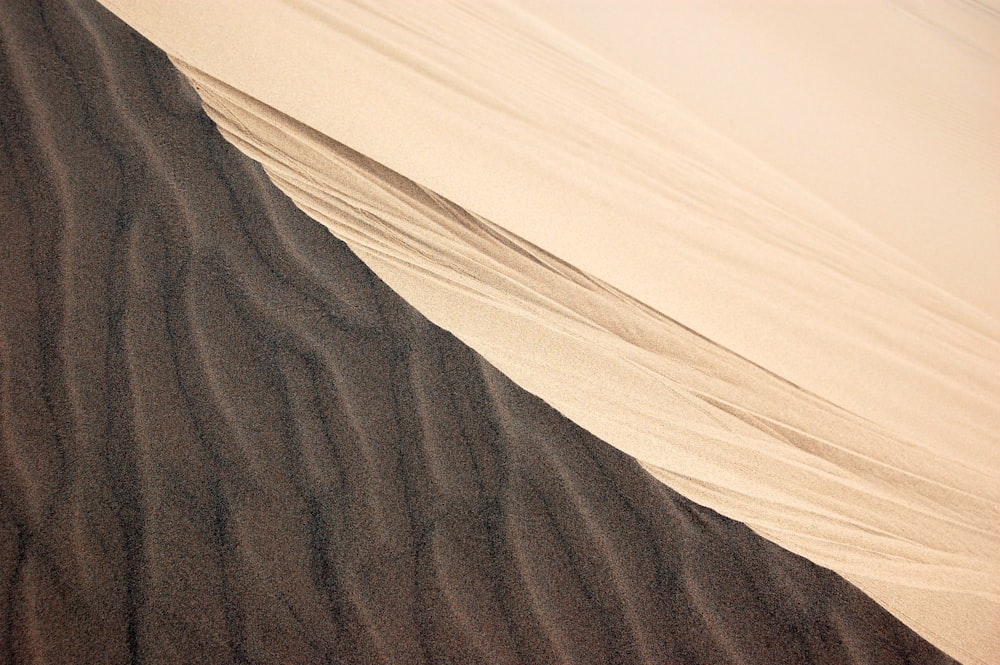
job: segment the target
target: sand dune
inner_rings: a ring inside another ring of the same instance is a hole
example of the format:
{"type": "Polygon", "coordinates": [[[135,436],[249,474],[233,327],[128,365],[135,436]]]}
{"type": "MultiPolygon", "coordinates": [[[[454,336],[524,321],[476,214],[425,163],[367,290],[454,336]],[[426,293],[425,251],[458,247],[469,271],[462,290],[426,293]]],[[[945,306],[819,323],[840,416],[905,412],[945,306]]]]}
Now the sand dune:
{"type": "Polygon", "coordinates": [[[273,179],[304,210],[350,244],[362,259],[434,320],[443,321],[472,346],[579,423],[620,446],[672,488],[741,521],[780,544],[838,571],[913,625],[939,635],[942,624],[967,643],[991,644],[999,599],[996,577],[1000,562],[995,510],[1000,494],[995,476],[926,450],[785,381],[543,251],[208,76],[182,64],[226,136],[264,165],[273,179]]]}
{"type": "MultiPolygon", "coordinates": [[[[399,173],[778,374],[914,442],[1000,473],[1000,453],[995,434],[1000,423],[1000,323],[942,291],[920,268],[858,223],[712,130],[678,104],[504,2],[365,2],[269,1],[248,13],[236,2],[106,0],[106,5],[171,55],[399,173]]],[[[963,200],[954,199],[954,216],[963,215],[963,200]]]]}
{"type": "Polygon", "coordinates": [[[31,3],[9,0],[0,13],[0,193],[0,627],[0,660],[11,663],[222,662],[497,662],[874,663],[951,662],[842,578],[677,495],[621,454],[518,387],[453,336],[430,323],[382,283],[344,244],[298,210],[251,161],[222,140],[189,86],[159,51],[89,0],[31,3]]]}
{"type": "Polygon", "coordinates": [[[968,662],[986,662],[1000,650],[1000,535],[997,516],[1000,503],[1000,325],[936,287],[923,271],[854,221],[698,122],[673,102],[511,7],[496,3],[373,6],[347,2],[331,12],[321,3],[271,3],[256,13],[240,13],[220,2],[206,8],[110,0],[106,3],[165,48],[193,81],[228,137],[257,160],[301,208],[346,240],[368,265],[431,320],[456,334],[520,384],[599,437],[634,456],[667,485],[843,575],[935,644],[968,662]]]}

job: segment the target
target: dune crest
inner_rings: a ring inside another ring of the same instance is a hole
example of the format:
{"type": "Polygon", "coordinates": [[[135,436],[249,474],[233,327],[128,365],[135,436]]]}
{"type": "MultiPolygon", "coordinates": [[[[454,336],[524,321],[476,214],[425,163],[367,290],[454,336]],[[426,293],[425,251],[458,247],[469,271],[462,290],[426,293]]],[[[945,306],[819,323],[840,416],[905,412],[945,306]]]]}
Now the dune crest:
{"type": "Polygon", "coordinates": [[[247,13],[238,0],[201,1],[106,0],[105,4],[170,55],[355,150],[797,384],[916,443],[1000,473],[1000,322],[946,293],[919,267],[856,222],[702,123],[674,101],[559,34],[508,2],[328,2],[272,0],[247,13]]]}
{"type": "Polygon", "coordinates": [[[962,634],[963,642],[990,641],[1000,602],[996,576],[1000,561],[995,505],[1000,504],[1000,491],[994,475],[928,451],[791,384],[523,240],[193,68],[180,63],[227,138],[263,165],[273,180],[304,210],[349,244],[368,265],[433,320],[447,326],[515,380],[594,433],[634,456],[661,480],[684,495],[743,522],[783,546],[841,573],[913,627],[942,640],[941,623],[962,634]]]}
{"type": "Polygon", "coordinates": [[[228,137],[260,162],[301,208],[346,240],[378,274],[430,319],[457,335],[517,382],[596,435],[634,456],[670,486],[847,577],[935,644],[971,662],[986,662],[1000,650],[1000,445],[1000,323],[938,289],[923,271],[852,220],[700,123],[676,104],[506,3],[365,3],[273,2],[254,12],[239,12],[235,5],[107,0],[106,4],[164,49],[193,80],[228,137]]]}
{"type": "Polygon", "coordinates": [[[0,292],[0,658],[6,663],[574,662],[579,663],[954,663],[841,578],[670,490],[623,454],[558,414],[392,293],[344,244],[296,208],[254,163],[224,140],[166,56],[90,0],[4,1],[0,15],[0,292]]]}

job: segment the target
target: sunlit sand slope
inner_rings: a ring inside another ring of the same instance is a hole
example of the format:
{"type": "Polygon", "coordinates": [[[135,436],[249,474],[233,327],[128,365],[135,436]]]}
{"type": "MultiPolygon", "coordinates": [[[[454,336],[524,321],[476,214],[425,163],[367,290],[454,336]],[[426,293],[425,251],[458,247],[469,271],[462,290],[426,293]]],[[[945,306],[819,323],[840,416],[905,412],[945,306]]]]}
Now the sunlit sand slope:
{"type": "Polygon", "coordinates": [[[641,0],[513,0],[653,83],[706,121],[924,265],[937,283],[1000,318],[1000,149],[1000,2],[996,0],[880,0],[875,2],[823,0],[675,0],[664,2],[641,0]]]}
{"type": "Polygon", "coordinates": [[[4,663],[312,663],[325,662],[932,663],[952,662],[843,579],[666,488],[629,458],[559,415],[396,296],[341,242],[294,207],[256,165],[221,138],[189,86],[164,55],[92,2],[0,2],[0,431],[0,660],[4,663]]]}
{"type": "Polygon", "coordinates": [[[635,456],[670,487],[742,521],[781,544],[843,574],[914,626],[933,630],[944,623],[971,642],[991,643],[997,615],[997,572],[1000,562],[996,507],[1000,493],[994,476],[914,445],[791,384],[477,216],[193,69],[183,66],[227,137],[264,165],[275,182],[314,218],[323,222],[406,297],[420,303],[428,317],[445,323],[522,385],[544,396],[565,414],[635,456]]]}
{"type": "Polygon", "coordinates": [[[348,240],[377,273],[426,315],[471,345],[516,381],[582,426],[643,462],[669,485],[844,575],[934,643],[971,662],[986,662],[1000,650],[1000,582],[998,576],[1000,481],[1000,325],[934,286],[920,269],[842,214],[710,130],[665,97],[505,4],[268,2],[247,13],[231,3],[171,3],[110,0],[106,3],[167,50],[192,78],[232,140],[258,159],[300,207],[348,240]]]}
{"type": "MultiPolygon", "coordinates": [[[[674,102],[504,2],[265,0],[249,11],[241,0],[105,0],[108,6],[170,54],[365,155],[794,382],[921,445],[1000,472],[1000,324],[937,288],[916,265],[874,238],[868,230],[714,132],[674,102]]],[[[962,216],[965,199],[955,197],[953,215],[962,216]]]]}

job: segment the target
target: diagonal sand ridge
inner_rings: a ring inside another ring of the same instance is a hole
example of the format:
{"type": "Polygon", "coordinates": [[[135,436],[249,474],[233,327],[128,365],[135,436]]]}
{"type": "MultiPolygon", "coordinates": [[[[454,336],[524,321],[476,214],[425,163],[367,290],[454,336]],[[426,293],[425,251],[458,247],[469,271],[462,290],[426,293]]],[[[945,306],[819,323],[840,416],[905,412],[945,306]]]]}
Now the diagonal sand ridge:
{"type": "Polygon", "coordinates": [[[919,268],[860,226],[704,125],[671,100],[503,2],[378,3],[265,2],[254,12],[238,11],[238,3],[108,1],[107,5],[171,54],[485,218],[792,381],[912,441],[974,464],[1000,470],[996,432],[1000,426],[1000,323],[941,291],[919,268]]]}
{"type": "Polygon", "coordinates": [[[256,164],[222,138],[187,82],[165,55],[91,0],[0,0],[0,418],[0,659],[5,663],[303,663],[629,663],[948,664],[954,662],[840,577],[767,541],[744,526],[685,499],[649,475],[633,460],[560,415],[403,301],[339,240],[295,207],[256,164]]]}
{"type": "Polygon", "coordinates": [[[1000,602],[996,578],[1000,559],[995,507],[1000,500],[995,476],[917,447],[783,380],[520,239],[202,73],[180,63],[226,136],[249,155],[262,162],[273,180],[307,212],[343,239],[393,287],[532,391],[544,395],[560,411],[637,458],[660,479],[683,494],[747,524],[778,543],[841,573],[918,629],[931,630],[944,606],[970,639],[989,634],[1000,602]]]}
{"type": "Polygon", "coordinates": [[[429,317],[465,340],[518,382],[594,433],[641,460],[670,485],[847,576],[933,642],[973,663],[998,652],[997,482],[1000,477],[1000,326],[936,287],[923,272],[845,216],[711,131],[667,99],[503,3],[399,4],[274,2],[244,13],[222,2],[206,6],[109,0],[108,5],[169,52],[197,83],[211,111],[233,140],[259,160],[302,208],[350,242],[389,284],[429,317]]]}

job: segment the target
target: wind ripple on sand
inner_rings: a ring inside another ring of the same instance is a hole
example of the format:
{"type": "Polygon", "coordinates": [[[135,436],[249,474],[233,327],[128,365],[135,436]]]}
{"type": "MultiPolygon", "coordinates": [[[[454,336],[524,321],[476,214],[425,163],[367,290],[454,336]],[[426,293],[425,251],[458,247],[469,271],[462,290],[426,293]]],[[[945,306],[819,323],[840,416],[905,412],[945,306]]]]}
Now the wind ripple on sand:
{"type": "Polygon", "coordinates": [[[952,662],[841,578],[760,538],[744,526],[685,500],[645,473],[637,463],[564,418],[402,301],[338,240],[295,208],[257,166],[222,139],[184,80],[161,53],[90,0],[29,3],[5,0],[0,15],[0,338],[0,659],[9,663],[188,662],[650,662],[952,662]]]}
{"type": "Polygon", "coordinates": [[[657,477],[682,494],[746,524],[781,545],[842,574],[923,635],[973,663],[1000,648],[1000,522],[1000,484],[994,470],[975,468],[938,450],[909,441],[785,381],[516,236],[189,65],[175,60],[192,81],[226,138],[262,164],[274,181],[305,211],[343,238],[374,271],[432,320],[450,330],[534,394],[539,394],[565,415],[636,458],[657,477]]]}

